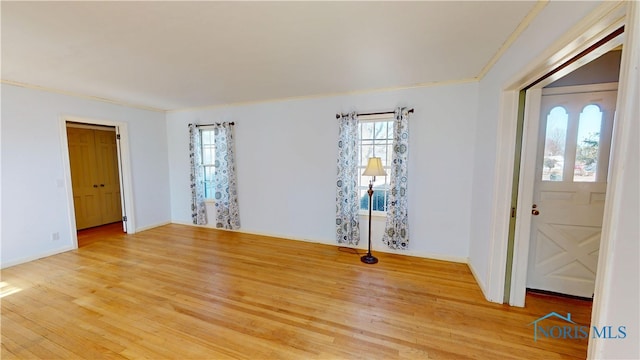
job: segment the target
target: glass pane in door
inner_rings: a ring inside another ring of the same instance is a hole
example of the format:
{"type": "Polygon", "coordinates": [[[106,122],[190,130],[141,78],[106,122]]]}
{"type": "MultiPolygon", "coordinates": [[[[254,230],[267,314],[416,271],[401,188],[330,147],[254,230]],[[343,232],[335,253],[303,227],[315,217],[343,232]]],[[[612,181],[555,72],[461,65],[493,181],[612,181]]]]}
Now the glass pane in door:
{"type": "Polygon", "coordinates": [[[547,116],[544,154],[542,178],[543,181],[562,181],[565,159],[566,142],[568,119],[568,114],[565,108],[557,106],[550,110],[547,116]]]}
{"type": "Polygon", "coordinates": [[[579,182],[596,182],[597,167],[599,154],[599,148],[602,118],[603,114],[599,106],[591,104],[584,107],[579,118],[579,124],[577,138],[577,145],[574,172],[574,181],[579,182]]]}

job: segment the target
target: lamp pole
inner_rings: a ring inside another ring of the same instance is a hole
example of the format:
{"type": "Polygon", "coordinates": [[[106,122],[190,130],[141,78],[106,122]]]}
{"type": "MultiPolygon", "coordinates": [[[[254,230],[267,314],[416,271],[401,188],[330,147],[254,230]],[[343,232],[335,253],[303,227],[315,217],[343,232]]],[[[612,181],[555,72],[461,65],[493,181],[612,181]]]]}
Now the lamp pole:
{"type": "Polygon", "coordinates": [[[375,180],[375,176],[370,180],[368,192],[369,198],[369,219],[368,246],[368,250],[367,254],[361,257],[361,262],[369,264],[374,264],[378,262],[378,259],[371,254],[371,240],[372,218],[372,196],[374,192],[372,188],[373,184],[375,180]]]}
{"type": "Polygon", "coordinates": [[[386,176],[386,173],[383,167],[380,157],[371,157],[368,161],[367,167],[363,173],[364,176],[371,176],[368,192],[369,198],[369,222],[368,245],[368,250],[367,254],[361,257],[361,262],[369,264],[374,264],[378,262],[378,259],[371,254],[371,247],[372,225],[372,197],[374,193],[373,188],[373,184],[375,181],[376,176],[386,176]]]}

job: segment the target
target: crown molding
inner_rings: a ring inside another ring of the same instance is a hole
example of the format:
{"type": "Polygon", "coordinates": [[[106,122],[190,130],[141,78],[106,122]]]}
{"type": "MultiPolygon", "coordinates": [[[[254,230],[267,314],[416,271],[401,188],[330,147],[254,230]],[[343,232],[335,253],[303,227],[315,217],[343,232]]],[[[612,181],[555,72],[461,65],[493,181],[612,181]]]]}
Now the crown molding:
{"type": "Polygon", "coordinates": [[[504,54],[531,23],[539,14],[542,10],[548,4],[549,0],[539,0],[536,4],[519,24],[516,28],[493,56],[480,72],[477,77],[478,80],[482,80],[491,69],[504,54]]]}
{"type": "Polygon", "coordinates": [[[53,88],[47,87],[15,81],[3,79],[0,82],[4,84],[20,87],[48,92],[74,97],[97,101],[144,110],[156,112],[166,112],[166,110],[148,106],[125,102],[117,100],[89,95],[53,88]]]}
{"type": "Polygon", "coordinates": [[[396,91],[430,87],[453,85],[467,83],[478,82],[478,79],[474,77],[465,79],[427,82],[423,83],[417,83],[412,85],[389,87],[378,88],[359,90],[339,92],[287,97],[261,100],[236,102],[202,106],[169,110],[165,111],[168,113],[173,113],[191,111],[197,111],[231,107],[246,106],[271,103],[300,100],[304,100],[324,98],[340,96],[359,95],[373,93],[396,91]]]}

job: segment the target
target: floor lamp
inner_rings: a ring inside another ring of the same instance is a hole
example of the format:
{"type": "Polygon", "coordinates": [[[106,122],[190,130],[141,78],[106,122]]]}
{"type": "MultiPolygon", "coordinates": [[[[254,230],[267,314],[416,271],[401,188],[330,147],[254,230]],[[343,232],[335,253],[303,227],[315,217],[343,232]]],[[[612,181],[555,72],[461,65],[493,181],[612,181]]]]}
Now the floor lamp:
{"type": "Polygon", "coordinates": [[[361,257],[361,262],[369,264],[374,264],[378,262],[378,259],[371,254],[371,237],[372,221],[371,223],[372,215],[372,205],[373,185],[376,176],[386,176],[386,173],[382,165],[381,158],[379,157],[370,157],[367,166],[363,174],[365,176],[369,176],[373,177],[370,179],[368,192],[369,198],[369,221],[368,244],[368,250],[367,254],[361,257]]]}

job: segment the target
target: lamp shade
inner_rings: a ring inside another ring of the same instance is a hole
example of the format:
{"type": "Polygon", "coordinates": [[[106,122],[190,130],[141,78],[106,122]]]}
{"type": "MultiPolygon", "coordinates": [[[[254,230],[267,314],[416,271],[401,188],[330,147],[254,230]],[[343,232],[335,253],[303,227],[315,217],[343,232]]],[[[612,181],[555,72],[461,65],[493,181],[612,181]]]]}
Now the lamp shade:
{"type": "Polygon", "coordinates": [[[363,174],[363,175],[368,176],[385,176],[387,175],[382,165],[381,158],[379,157],[372,157],[368,159],[368,164],[363,174]]]}

